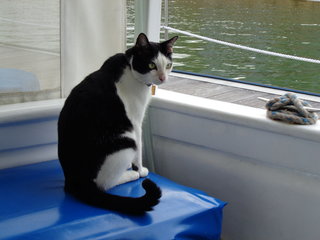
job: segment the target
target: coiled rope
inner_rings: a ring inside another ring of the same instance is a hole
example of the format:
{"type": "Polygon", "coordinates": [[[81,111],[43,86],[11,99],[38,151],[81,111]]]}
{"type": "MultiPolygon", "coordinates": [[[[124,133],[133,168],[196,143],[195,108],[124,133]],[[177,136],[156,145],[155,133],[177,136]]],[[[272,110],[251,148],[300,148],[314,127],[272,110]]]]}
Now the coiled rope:
{"type": "Polygon", "coordinates": [[[167,26],[162,26],[163,29],[168,30],[179,33],[196,38],[207,41],[219,44],[228,46],[245,50],[258,53],[263,54],[280,57],[295,60],[307,62],[312,63],[320,64],[320,60],[309,58],[295,56],[286,54],[269,51],[245,46],[243,45],[231,43],[224,41],[219,40],[206,37],[188,32],[167,26]]]}
{"type": "Polygon", "coordinates": [[[318,115],[314,112],[307,109],[312,109],[310,104],[307,101],[301,100],[293,93],[286,93],[285,95],[269,100],[266,104],[267,112],[267,116],[271,119],[293,124],[310,125],[315,124],[318,119],[318,115]]]}

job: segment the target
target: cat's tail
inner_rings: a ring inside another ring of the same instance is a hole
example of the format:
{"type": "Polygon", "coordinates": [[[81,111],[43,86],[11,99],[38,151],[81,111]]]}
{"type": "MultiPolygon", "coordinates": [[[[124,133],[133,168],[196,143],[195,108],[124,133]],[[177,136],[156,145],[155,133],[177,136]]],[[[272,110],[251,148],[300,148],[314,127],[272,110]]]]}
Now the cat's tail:
{"type": "Polygon", "coordinates": [[[162,194],[160,189],[154,182],[149,179],[145,179],[142,183],[142,185],[146,192],[143,196],[135,198],[131,197],[126,197],[114,195],[107,193],[102,190],[93,182],[85,184],[78,187],[72,186],[65,184],[65,191],[85,203],[91,205],[101,208],[106,209],[113,210],[129,214],[139,215],[152,210],[154,206],[158,204],[162,194]]]}

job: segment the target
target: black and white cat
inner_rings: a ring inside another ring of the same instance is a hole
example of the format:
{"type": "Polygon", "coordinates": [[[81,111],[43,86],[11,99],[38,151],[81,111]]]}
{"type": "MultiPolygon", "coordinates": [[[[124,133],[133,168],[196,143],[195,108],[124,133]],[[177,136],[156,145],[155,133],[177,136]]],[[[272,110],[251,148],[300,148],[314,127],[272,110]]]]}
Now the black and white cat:
{"type": "Polygon", "coordinates": [[[65,191],[82,201],[88,204],[103,208],[134,214],[139,214],[150,210],[158,203],[161,196],[161,191],[155,183],[148,179],[144,180],[142,184],[147,193],[141,197],[136,198],[117,196],[106,193],[107,190],[117,185],[144,177],[148,175],[148,169],[142,166],[142,132],[141,128],[146,108],[151,97],[150,86],[154,84],[158,85],[167,81],[168,75],[172,69],[172,47],[178,37],[174,37],[162,43],[149,42],[145,34],[141,33],[137,38],[135,46],[122,53],[117,54],[107,59],[99,70],[92,73],[73,89],[66,101],[59,118],[58,125],[58,151],[59,159],[65,175],[65,191]]]}

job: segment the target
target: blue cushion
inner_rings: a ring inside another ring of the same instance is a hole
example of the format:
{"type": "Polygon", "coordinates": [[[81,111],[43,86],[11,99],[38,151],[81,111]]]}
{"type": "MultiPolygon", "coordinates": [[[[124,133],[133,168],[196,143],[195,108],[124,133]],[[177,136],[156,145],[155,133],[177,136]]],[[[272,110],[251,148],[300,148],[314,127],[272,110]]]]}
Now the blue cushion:
{"type": "MultiPolygon", "coordinates": [[[[64,178],[58,160],[46,162],[0,170],[0,239],[104,239],[156,240],[177,239],[220,239],[222,220],[222,210],[225,203],[207,195],[200,191],[179,185],[151,172],[148,177],[159,185],[164,193],[160,202],[154,209],[143,216],[131,216],[97,208],[83,204],[72,197],[63,192],[64,178]]],[[[141,185],[142,179],[118,186],[109,191],[115,194],[129,196],[137,196],[142,195],[144,191],[141,185]]]]}

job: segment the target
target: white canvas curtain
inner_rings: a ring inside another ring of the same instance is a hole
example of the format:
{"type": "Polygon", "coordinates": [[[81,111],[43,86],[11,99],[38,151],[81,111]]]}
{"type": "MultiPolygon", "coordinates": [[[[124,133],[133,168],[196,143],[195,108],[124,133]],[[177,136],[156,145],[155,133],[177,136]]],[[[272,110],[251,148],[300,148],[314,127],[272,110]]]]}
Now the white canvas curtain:
{"type": "Polygon", "coordinates": [[[93,71],[97,70],[107,58],[114,54],[125,50],[126,38],[126,0],[61,0],[61,64],[62,96],[65,97],[70,93],[71,89],[87,75],[93,71]]]}

